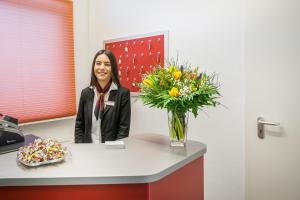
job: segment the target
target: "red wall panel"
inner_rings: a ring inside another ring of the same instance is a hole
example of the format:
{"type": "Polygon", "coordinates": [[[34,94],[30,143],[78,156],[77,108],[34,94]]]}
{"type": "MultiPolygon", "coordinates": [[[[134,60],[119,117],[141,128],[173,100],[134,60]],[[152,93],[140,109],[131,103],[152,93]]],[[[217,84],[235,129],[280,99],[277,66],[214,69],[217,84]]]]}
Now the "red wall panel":
{"type": "Polygon", "coordinates": [[[105,42],[105,49],[108,49],[112,51],[116,57],[118,63],[120,80],[122,85],[128,88],[132,92],[136,92],[139,90],[136,84],[141,81],[141,78],[144,73],[150,70],[155,66],[159,64],[159,65],[164,66],[165,49],[164,51],[165,41],[165,34],[159,34],[146,37],[136,37],[133,39],[122,39],[112,40],[112,42],[105,42]]]}

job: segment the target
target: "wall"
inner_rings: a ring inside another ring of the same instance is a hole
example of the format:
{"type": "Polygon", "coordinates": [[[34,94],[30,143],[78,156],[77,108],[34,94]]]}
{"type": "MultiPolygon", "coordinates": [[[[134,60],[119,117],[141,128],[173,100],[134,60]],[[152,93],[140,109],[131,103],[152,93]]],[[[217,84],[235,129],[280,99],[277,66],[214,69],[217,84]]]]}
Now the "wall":
{"type": "MultiPolygon", "coordinates": [[[[169,42],[169,57],[175,57],[177,52],[182,59],[201,66],[208,71],[214,71],[219,73],[219,79],[222,84],[221,89],[222,97],[221,102],[226,105],[204,110],[196,120],[190,114],[189,129],[189,138],[208,144],[208,151],[205,157],[205,200],[239,200],[244,199],[244,78],[243,51],[244,17],[245,13],[243,1],[234,0],[224,1],[219,0],[209,1],[194,1],[190,0],[184,1],[159,0],[145,1],[132,0],[124,1],[110,0],[112,1],[89,0],[89,34],[90,58],[92,58],[95,52],[101,48],[104,40],[140,34],[164,30],[169,30],[170,35],[169,42]]],[[[166,111],[147,108],[137,101],[132,105],[132,123],[131,134],[137,134],[143,132],[153,132],[167,135],[167,116],[166,111]]]]}

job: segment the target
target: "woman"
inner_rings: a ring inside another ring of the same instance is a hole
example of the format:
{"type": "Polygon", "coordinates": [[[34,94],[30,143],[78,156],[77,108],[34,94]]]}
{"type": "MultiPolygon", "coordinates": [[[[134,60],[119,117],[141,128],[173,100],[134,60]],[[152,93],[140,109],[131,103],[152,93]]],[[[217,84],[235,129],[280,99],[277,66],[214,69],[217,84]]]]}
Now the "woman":
{"type": "Polygon", "coordinates": [[[118,70],[115,57],[111,51],[107,50],[100,50],[95,56],[93,61],[90,86],[82,90],[76,119],[75,130],[75,143],[103,143],[106,141],[112,141],[123,138],[128,137],[129,133],[131,113],[130,100],[130,91],[127,89],[121,86],[118,77],[118,70]]]}

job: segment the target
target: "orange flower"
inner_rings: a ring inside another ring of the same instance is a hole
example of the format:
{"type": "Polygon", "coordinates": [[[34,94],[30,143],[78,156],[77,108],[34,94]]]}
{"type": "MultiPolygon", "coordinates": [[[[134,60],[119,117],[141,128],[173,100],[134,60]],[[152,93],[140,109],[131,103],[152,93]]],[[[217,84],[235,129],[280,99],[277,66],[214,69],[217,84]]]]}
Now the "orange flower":
{"type": "Polygon", "coordinates": [[[160,80],[160,86],[163,86],[163,80],[160,80]]]}
{"type": "Polygon", "coordinates": [[[144,79],[143,82],[144,84],[151,88],[153,86],[153,82],[152,81],[148,79],[144,79]]]}
{"type": "Polygon", "coordinates": [[[197,73],[193,73],[193,79],[196,79],[197,77],[197,73]]]}
{"type": "Polygon", "coordinates": [[[173,87],[169,92],[170,97],[171,96],[178,97],[179,95],[179,90],[175,87],[173,87]]]}

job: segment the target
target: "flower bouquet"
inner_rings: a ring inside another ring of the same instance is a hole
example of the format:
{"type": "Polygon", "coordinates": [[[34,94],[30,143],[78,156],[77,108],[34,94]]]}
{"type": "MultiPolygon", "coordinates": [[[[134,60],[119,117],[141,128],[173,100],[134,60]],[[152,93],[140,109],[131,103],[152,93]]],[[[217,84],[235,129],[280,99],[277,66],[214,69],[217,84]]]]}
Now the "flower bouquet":
{"type": "Polygon", "coordinates": [[[214,73],[210,75],[204,72],[200,72],[199,68],[185,65],[179,65],[174,61],[169,62],[167,67],[158,66],[143,76],[142,81],[139,85],[140,89],[140,97],[144,104],[149,106],[163,109],[167,109],[168,112],[169,132],[171,140],[171,146],[184,146],[186,141],[187,126],[188,120],[188,112],[192,112],[196,118],[198,114],[198,110],[206,106],[215,106],[220,103],[216,99],[220,97],[219,86],[215,79],[216,77],[214,73]]]}

